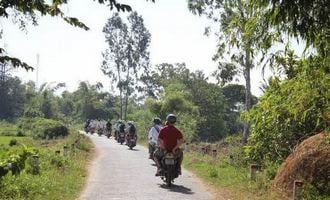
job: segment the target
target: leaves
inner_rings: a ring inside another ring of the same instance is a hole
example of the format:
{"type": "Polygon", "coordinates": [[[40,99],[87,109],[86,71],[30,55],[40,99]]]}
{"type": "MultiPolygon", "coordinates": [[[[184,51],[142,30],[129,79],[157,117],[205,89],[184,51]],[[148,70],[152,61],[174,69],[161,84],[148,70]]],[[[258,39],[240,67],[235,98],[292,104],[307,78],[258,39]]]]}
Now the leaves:
{"type": "Polygon", "coordinates": [[[303,68],[308,71],[301,71],[293,78],[282,81],[278,79],[273,79],[261,100],[248,114],[245,114],[245,118],[252,123],[252,131],[249,143],[250,145],[248,154],[252,159],[260,161],[269,160],[276,162],[281,162],[290,154],[294,146],[309,136],[320,132],[329,126],[330,119],[327,113],[330,107],[330,95],[329,90],[330,80],[330,76],[322,70],[304,68],[317,63],[299,62],[299,68],[303,68]]]}
{"type": "Polygon", "coordinates": [[[0,63],[10,63],[13,67],[18,68],[16,67],[21,67],[27,70],[27,71],[29,70],[33,70],[33,67],[32,67],[26,63],[21,61],[20,59],[14,57],[4,56],[0,56],[0,63]]]}

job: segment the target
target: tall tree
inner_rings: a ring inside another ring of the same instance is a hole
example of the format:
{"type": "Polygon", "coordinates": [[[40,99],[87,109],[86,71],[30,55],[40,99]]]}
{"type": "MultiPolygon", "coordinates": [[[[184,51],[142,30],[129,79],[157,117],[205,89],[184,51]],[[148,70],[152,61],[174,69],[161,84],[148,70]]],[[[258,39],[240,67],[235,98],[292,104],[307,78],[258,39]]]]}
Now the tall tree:
{"type": "Polygon", "coordinates": [[[149,71],[149,54],[148,50],[151,35],[144,25],[143,18],[136,12],[132,12],[127,18],[128,25],[123,21],[117,13],[110,18],[106,24],[103,30],[107,42],[109,46],[103,55],[104,59],[101,68],[104,74],[108,75],[113,81],[117,83],[117,87],[120,91],[121,105],[121,117],[127,118],[127,109],[130,95],[133,93],[134,87],[138,81],[140,81],[141,74],[149,71]],[[125,93],[125,100],[124,110],[123,112],[122,94],[125,93]],[[122,114],[124,111],[124,117],[122,114]]]}
{"type": "Polygon", "coordinates": [[[124,118],[123,117],[123,92],[124,88],[123,78],[122,72],[125,64],[126,64],[125,60],[126,54],[125,56],[128,40],[128,28],[126,24],[122,20],[118,13],[116,13],[110,18],[109,18],[104,28],[103,27],[103,32],[105,35],[106,41],[109,46],[102,55],[103,57],[103,61],[101,67],[102,72],[109,77],[112,83],[117,83],[117,87],[120,93],[120,119],[124,118]]]}
{"type": "MultiPolygon", "coordinates": [[[[252,106],[251,101],[252,96],[251,93],[251,83],[250,70],[254,67],[253,58],[257,53],[255,48],[261,39],[261,34],[264,30],[263,29],[267,30],[267,27],[262,26],[256,18],[260,17],[254,10],[250,8],[245,0],[232,0],[234,1],[227,0],[219,1],[197,0],[189,0],[188,5],[193,14],[206,15],[220,25],[219,33],[217,33],[219,42],[217,45],[218,49],[213,59],[218,62],[218,69],[215,73],[215,76],[223,83],[230,82],[236,75],[243,74],[245,81],[245,108],[248,112],[252,106]]],[[[243,140],[244,144],[247,140],[249,135],[249,123],[244,123],[243,140]]]]}

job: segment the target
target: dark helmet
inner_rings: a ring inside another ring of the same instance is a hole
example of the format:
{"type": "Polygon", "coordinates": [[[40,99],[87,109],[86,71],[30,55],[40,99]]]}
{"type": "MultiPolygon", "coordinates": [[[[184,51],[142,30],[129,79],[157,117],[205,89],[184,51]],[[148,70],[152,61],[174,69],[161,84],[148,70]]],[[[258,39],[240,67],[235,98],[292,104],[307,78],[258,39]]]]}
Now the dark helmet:
{"type": "Polygon", "coordinates": [[[160,118],[157,117],[153,119],[153,123],[154,123],[158,125],[160,125],[162,123],[160,118]]]}
{"type": "Polygon", "coordinates": [[[174,114],[169,114],[166,118],[166,120],[172,124],[174,124],[176,122],[177,118],[174,114]]]}

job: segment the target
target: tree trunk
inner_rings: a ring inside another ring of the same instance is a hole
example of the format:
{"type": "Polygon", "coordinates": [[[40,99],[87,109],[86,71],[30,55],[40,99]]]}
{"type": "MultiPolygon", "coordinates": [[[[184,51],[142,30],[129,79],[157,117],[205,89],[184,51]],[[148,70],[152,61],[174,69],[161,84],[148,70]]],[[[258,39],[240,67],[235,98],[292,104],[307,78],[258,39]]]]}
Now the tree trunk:
{"type": "Polygon", "coordinates": [[[129,78],[129,70],[130,64],[127,69],[127,73],[126,82],[127,86],[126,84],[127,89],[126,87],[125,105],[125,109],[124,116],[125,122],[127,119],[127,109],[128,105],[129,89],[129,81],[130,83],[129,78]]]}
{"type": "Polygon", "coordinates": [[[117,62],[117,67],[118,79],[120,86],[119,84],[120,96],[120,119],[122,119],[123,115],[123,104],[122,99],[123,101],[122,94],[122,87],[121,78],[120,67],[118,63],[117,62]]]}
{"type": "MultiPolygon", "coordinates": [[[[244,74],[246,85],[245,99],[246,101],[246,111],[249,111],[251,107],[251,88],[250,71],[252,67],[251,59],[251,55],[250,52],[247,48],[245,51],[246,52],[245,63],[245,67],[244,74]]],[[[244,126],[242,142],[245,144],[247,142],[249,135],[250,124],[246,122],[244,122],[244,126]]]]}

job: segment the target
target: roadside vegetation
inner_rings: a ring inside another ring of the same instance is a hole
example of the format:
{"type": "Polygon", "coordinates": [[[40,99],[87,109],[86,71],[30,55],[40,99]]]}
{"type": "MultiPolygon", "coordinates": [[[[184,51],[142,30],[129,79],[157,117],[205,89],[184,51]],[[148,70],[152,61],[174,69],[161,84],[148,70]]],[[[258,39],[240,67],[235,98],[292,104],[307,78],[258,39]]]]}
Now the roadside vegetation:
{"type": "Polygon", "coordinates": [[[73,199],[77,198],[84,185],[87,174],[86,164],[92,153],[92,145],[89,140],[74,130],[70,130],[67,136],[47,140],[39,138],[37,139],[30,136],[0,136],[0,199],[69,199],[73,199]],[[65,145],[68,150],[63,150],[65,145]]]}
{"type": "MultiPolygon", "coordinates": [[[[322,0],[309,1],[241,0],[228,1],[188,0],[188,8],[194,14],[207,17],[220,28],[213,30],[207,26],[206,34],[215,33],[218,38],[217,49],[213,58],[219,65],[209,78],[202,70],[193,71],[184,63],[165,63],[151,64],[149,58],[149,48],[151,36],[140,15],[134,11],[125,18],[116,13],[112,14],[103,29],[108,48],[103,51],[100,69],[111,81],[113,88],[109,92],[101,83],[91,84],[83,80],[75,91],[66,91],[64,83],[45,83],[39,86],[32,81],[24,83],[17,77],[11,75],[10,70],[14,67],[32,68],[27,64],[7,55],[4,49],[0,48],[0,62],[1,66],[0,81],[0,145],[1,199],[74,199],[83,184],[86,163],[91,147],[88,141],[70,128],[88,119],[103,119],[115,122],[119,119],[135,121],[140,141],[145,141],[153,117],[165,118],[168,113],[175,113],[178,118],[177,126],[181,129],[187,144],[185,166],[230,199],[277,199],[290,198],[293,192],[293,180],[304,181],[303,199],[329,199],[330,183],[322,180],[330,167],[329,129],[330,119],[330,75],[329,4],[322,0]],[[264,93],[259,97],[252,95],[250,71],[253,67],[272,71],[272,76],[265,80],[261,88],[264,93]],[[62,150],[64,145],[75,144],[76,152],[66,156],[54,154],[56,150],[62,150]],[[306,48],[302,55],[297,55],[291,43],[296,40],[306,48]],[[251,163],[258,167],[255,181],[250,180],[249,169],[251,163]],[[40,167],[32,167],[33,154],[39,156],[40,167]],[[244,78],[244,85],[232,83],[238,77],[244,78]],[[280,170],[288,166],[292,171],[288,174],[280,170]],[[297,167],[300,161],[306,161],[303,167],[297,167]],[[303,152],[296,154],[295,148],[301,148],[303,152]],[[312,177],[306,176],[305,171],[309,171],[312,177]],[[311,151],[307,147],[320,147],[311,151]],[[218,155],[212,155],[214,149],[218,155]]],[[[4,3],[4,10],[12,8],[14,15],[3,12],[2,17],[11,18],[18,16],[20,27],[24,30],[28,22],[36,24],[35,12],[61,16],[71,24],[88,30],[78,19],[65,17],[58,7],[67,1],[54,2],[52,6],[44,4],[28,6],[23,3],[16,4],[4,3]]],[[[111,6],[127,11],[131,8],[109,0],[111,6]]]]}

